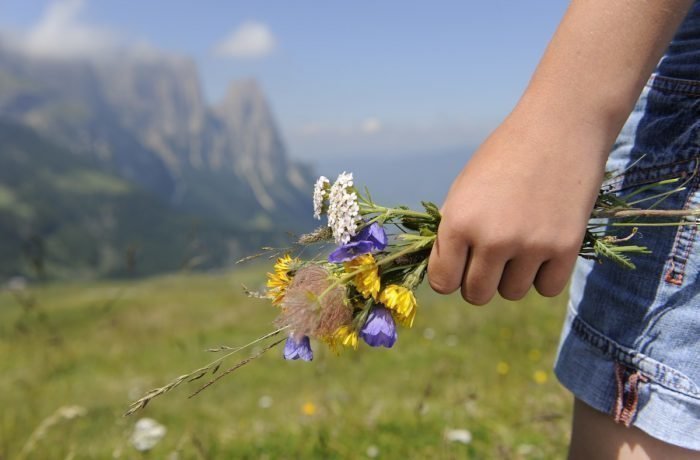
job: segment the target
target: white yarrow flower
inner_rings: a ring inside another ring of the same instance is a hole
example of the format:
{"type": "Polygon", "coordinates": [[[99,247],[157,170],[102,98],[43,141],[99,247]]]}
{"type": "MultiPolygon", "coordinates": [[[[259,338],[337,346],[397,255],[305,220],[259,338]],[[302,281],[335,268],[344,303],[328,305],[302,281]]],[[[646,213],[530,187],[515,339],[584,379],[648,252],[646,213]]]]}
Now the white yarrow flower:
{"type": "Polygon", "coordinates": [[[472,440],[472,435],[470,431],[465,429],[446,429],[444,432],[444,439],[449,442],[454,442],[464,444],[470,444],[472,440]]]}
{"type": "Polygon", "coordinates": [[[325,200],[326,196],[326,190],[325,192],[326,185],[330,185],[329,179],[324,176],[320,176],[315,185],[313,194],[314,216],[315,219],[320,220],[322,214],[323,208],[323,204],[325,200]]]}
{"type": "Polygon", "coordinates": [[[150,418],[141,418],[136,422],[133,433],[130,440],[134,448],[141,452],[146,452],[152,449],[165,435],[167,431],[165,427],[154,420],[150,418]]]}
{"type": "Polygon", "coordinates": [[[342,172],[331,187],[329,195],[328,224],[331,227],[334,238],[337,244],[347,244],[357,231],[357,222],[359,214],[359,205],[357,201],[357,193],[350,191],[354,183],[352,173],[342,172]]]}

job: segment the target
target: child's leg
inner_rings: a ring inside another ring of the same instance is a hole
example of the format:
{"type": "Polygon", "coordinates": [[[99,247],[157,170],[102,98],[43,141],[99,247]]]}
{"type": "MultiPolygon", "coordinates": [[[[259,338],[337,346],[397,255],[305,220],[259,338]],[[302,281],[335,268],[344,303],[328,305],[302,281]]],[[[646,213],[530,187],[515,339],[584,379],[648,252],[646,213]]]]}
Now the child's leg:
{"type": "Polygon", "coordinates": [[[685,449],[662,442],[652,437],[635,427],[628,428],[623,425],[615,423],[610,415],[602,413],[576,399],[574,406],[573,428],[569,456],[570,460],[610,459],[631,460],[661,459],[688,460],[700,459],[700,452],[685,449]]]}

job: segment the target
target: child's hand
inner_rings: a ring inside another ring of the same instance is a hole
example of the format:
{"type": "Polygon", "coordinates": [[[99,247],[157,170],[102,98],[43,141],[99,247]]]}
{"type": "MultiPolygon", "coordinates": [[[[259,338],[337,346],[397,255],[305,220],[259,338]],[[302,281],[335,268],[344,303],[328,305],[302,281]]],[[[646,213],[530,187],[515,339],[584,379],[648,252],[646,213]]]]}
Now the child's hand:
{"type": "Polygon", "coordinates": [[[558,295],[565,286],[581,246],[587,222],[601,183],[606,144],[592,127],[568,126],[564,121],[516,111],[480,148],[452,185],[442,210],[443,217],[429,263],[429,278],[431,286],[440,293],[450,293],[460,288],[465,301],[478,305],[486,304],[497,291],[507,300],[521,299],[533,284],[541,294],[548,296],[558,295]]]}
{"type": "Polygon", "coordinates": [[[449,293],[461,286],[463,298],[474,304],[485,304],[498,291],[507,299],[521,299],[533,283],[543,295],[557,295],[565,286],[580,247],[586,226],[602,177],[603,166],[610,146],[633,106],[644,84],[689,8],[693,0],[660,0],[653,2],[637,2],[630,0],[615,2],[579,0],[571,2],[566,15],[549,45],[518,107],[481,147],[453,184],[443,208],[443,218],[429,264],[430,285],[438,292],[449,293]]]}

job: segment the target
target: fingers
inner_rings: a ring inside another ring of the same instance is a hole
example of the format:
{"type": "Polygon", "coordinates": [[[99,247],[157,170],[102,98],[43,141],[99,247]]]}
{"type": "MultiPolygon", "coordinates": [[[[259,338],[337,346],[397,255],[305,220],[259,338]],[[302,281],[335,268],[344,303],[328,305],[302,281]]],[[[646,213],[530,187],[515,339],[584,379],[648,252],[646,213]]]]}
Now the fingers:
{"type": "MultiPolygon", "coordinates": [[[[437,239],[429,259],[428,274],[431,287],[440,294],[450,294],[461,287],[462,297],[468,302],[475,305],[483,305],[489,302],[498,291],[506,300],[519,300],[525,296],[533,284],[542,296],[556,296],[565,288],[578,254],[578,250],[556,250],[550,246],[542,245],[536,250],[514,250],[507,245],[488,245],[468,247],[462,240],[456,239],[450,240],[444,237],[437,239]]],[[[522,249],[523,245],[513,245],[522,249]]]]}
{"type": "Polygon", "coordinates": [[[443,237],[439,235],[434,244],[429,259],[428,271],[429,285],[437,292],[443,294],[448,294],[457,290],[461,285],[467,259],[468,255],[468,248],[465,243],[447,238],[443,237]]]}
{"type": "Polygon", "coordinates": [[[472,248],[472,252],[470,256],[464,276],[461,289],[462,297],[468,302],[474,305],[483,305],[489,302],[495,294],[500,282],[505,264],[506,259],[501,253],[484,248],[472,248]]]}
{"type": "Polygon", "coordinates": [[[544,296],[551,297],[555,296],[561,293],[566,286],[579,252],[573,252],[569,251],[569,253],[561,255],[560,256],[549,260],[542,265],[535,278],[534,283],[535,287],[540,294],[544,296]]]}
{"type": "Polygon", "coordinates": [[[527,293],[533,284],[542,263],[541,259],[530,256],[521,256],[507,262],[504,269],[498,288],[499,294],[505,299],[514,301],[523,298],[527,293]]]}

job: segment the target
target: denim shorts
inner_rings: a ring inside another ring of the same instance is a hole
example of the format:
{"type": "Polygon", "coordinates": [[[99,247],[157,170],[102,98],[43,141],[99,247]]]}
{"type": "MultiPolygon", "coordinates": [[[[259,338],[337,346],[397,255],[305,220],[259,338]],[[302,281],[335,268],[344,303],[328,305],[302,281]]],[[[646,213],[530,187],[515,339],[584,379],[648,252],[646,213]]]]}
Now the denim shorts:
{"type": "MultiPolygon", "coordinates": [[[[652,254],[632,256],[635,270],[626,269],[607,260],[601,262],[579,259],[573,275],[568,310],[555,367],[556,376],[577,398],[628,426],[635,426],[663,442],[700,451],[700,247],[697,223],[679,227],[641,227],[629,242],[648,247],[652,254]]],[[[682,184],[684,189],[669,196],[655,207],[662,209],[700,208],[700,180],[698,174],[700,155],[700,81],[652,76],[613,147],[608,163],[609,172],[623,173],[605,185],[623,197],[648,185],[668,178],[680,178],[677,184],[647,190],[634,196],[633,200],[641,200],[638,207],[647,207],[656,203],[660,194],[682,184]]],[[[616,227],[621,238],[630,232],[629,228],[616,227]]]]}

